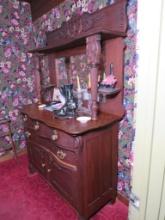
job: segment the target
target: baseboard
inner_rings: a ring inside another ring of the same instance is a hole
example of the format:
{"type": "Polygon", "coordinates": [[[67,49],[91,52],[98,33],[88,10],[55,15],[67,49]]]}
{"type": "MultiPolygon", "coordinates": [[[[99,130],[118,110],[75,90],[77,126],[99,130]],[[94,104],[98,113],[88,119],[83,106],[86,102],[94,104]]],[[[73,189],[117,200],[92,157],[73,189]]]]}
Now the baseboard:
{"type": "Polygon", "coordinates": [[[129,199],[125,196],[118,192],[117,197],[118,201],[119,200],[127,206],[129,206],[129,199]]]}

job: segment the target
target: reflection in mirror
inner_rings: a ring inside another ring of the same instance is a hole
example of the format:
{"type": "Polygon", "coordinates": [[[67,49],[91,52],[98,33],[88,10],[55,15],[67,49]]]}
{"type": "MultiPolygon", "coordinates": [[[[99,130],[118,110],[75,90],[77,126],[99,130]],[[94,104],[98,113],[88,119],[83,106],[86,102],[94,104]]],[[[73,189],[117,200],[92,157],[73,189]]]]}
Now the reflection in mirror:
{"type": "Polygon", "coordinates": [[[49,69],[48,60],[48,56],[42,56],[42,58],[40,58],[40,79],[41,87],[44,87],[50,84],[50,76],[49,69]]]}
{"type": "Polygon", "coordinates": [[[85,53],[81,55],[71,56],[68,58],[64,58],[64,57],[56,59],[55,61],[57,80],[58,87],[68,83],[73,83],[74,90],[88,89],[88,82],[89,76],[88,78],[89,73],[89,69],[87,65],[87,61],[85,53]]]}
{"type": "Polygon", "coordinates": [[[90,75],[89,68],[87,64],[87,59],[86,54],[80,54],[82,55],[77,55],[68,57],[66,58],[62,57],[55,60],[56,71],[57,81],[57,85],[59,88],[66,84],[73,84],[73,91],[74,95],[77,100],[78,110],[83,112],[85,111],[89,113],[89,111],[88,106],[84,106],[84,100],[90,100],[90,95],[89,91],[91,83],[90,80],[90,75]]]}

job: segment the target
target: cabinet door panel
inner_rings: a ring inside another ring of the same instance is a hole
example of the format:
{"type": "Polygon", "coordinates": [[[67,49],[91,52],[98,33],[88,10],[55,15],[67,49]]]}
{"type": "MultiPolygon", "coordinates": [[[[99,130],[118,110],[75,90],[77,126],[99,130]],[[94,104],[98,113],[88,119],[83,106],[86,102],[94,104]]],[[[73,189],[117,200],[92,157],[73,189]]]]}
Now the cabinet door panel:
{"type": "Polygon", "coordinates": [[[32,141],[28,141],[27,143],[28,147],[29,159],[30,161],[35,167],[38,170],[44,175],[46,174],[46,156],[47,152],[42,148],[38,145],[32,141]]]}
{"type": "Polygon", "coordinates": [[[73,201],[76,195],[76,191],[75,189],[77,178],[77,168],[76,166],[71,164],[68,164],[65,166],[62,164],[65,163],[65,162],[57,160],[54,158],[53,154],[49,154],[49,165],[51,172],[50,170],[49,176],[49,180],[53,186],[55,186],[65,197],[71,201],[73,201]]]}

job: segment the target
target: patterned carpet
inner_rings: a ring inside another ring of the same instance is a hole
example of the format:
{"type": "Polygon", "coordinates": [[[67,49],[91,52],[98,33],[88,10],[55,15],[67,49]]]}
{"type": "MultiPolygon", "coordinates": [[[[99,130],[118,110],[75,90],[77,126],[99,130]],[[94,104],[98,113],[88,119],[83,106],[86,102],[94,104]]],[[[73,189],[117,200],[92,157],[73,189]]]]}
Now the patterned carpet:
{"type": "MultiPolygon", "coordinates": [[[[55,191],[37,174],[30,175],[28,171],[27,164],[27,158],[25,154],[17,159],[17,163],[14,159],[12,160],[0,163],[0,220],[77,220],[78,216],[75,210],[55,191]]],[[[128,212],[127,208],[124,204],[118,201],[113,205],[108,204],[99,211],[91,220],[127,220],[127,216],[128,212]]]]}

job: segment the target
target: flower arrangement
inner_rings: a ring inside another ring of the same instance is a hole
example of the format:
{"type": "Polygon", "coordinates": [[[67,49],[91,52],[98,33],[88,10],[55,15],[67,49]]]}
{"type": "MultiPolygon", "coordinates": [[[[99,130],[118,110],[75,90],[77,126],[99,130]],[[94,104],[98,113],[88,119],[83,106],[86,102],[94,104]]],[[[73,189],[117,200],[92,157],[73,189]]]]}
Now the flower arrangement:
{"type": "Polygon", "coordinates": [[[104,79],[102,80],[101,85],[102,86],[114,88],[117,82],[117,80],[115,76],[113,75],[109,75],[104,79]]]}
{"type": "Polygon", "coordinates": [[[113,64],[111,62],[110,67],[110,74],[107,76],[106,77],[104,73],[103,79],[100,84],[99,87],[104,88],[114,88],[117,82],[117,80],[114,74],[113,68],[113,64]]]}

